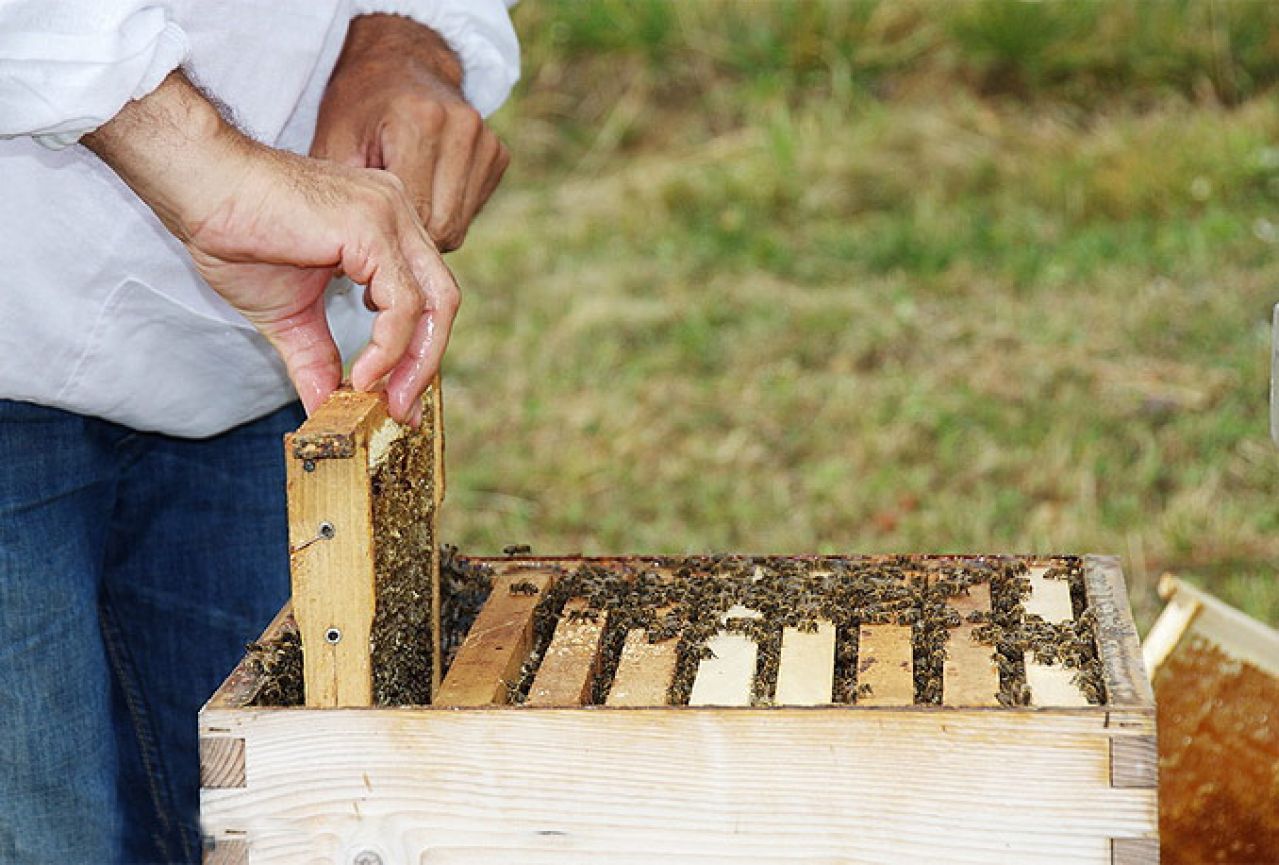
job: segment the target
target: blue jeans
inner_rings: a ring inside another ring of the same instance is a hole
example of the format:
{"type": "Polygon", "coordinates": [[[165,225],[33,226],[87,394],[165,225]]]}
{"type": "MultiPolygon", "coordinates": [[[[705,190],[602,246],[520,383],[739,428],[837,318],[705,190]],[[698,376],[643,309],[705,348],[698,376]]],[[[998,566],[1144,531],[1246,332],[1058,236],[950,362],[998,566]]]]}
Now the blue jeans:
{"type": "Polygon", "coordinates": [[[79,865],[199,861],[197,711],[284,601],[289,591],[282,435],[303,420],[297,404],[213,438],[196,441],[138,432],[105,421],[29,404],[0,399],[0,863],[79,865]]]}

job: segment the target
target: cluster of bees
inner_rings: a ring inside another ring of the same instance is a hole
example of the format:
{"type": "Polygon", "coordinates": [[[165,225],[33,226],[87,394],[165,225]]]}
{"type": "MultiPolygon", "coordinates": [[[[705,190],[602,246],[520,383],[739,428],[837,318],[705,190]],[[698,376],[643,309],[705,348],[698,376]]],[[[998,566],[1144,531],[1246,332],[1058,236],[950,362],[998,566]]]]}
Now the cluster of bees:
{"type": "MultiPolygon", "coordinates": [[[[605,701],[629,630],[644,628],[650,642],[678,639],[678,666],[668,697],[672,705],[686,704],[700,660],[708,655],[707,642],[720,630],[745,634],[759,645],[754,703],[768,705],[776,682],[783,628],[813,631],[821,619],[832,622],[836,629],[835,701],[852,704],[868,690],[857,682],[857,633],[861,624],[898,624],[912,627],[916,704],[940,704],[948,631],[961,623],[961,617],[946,601],[980,583],[991,583],[993,612],[968,615],[983,640],[996,648],[1001,676],[1000,702],[1012,706],[1028,703],[1023,652],[1032,648],[1044,661],[1060,661],[1075,669],[1084,693],[1099,703],[1104,697],[1089,616],[1085,611],[1070,625],[1052,625],[1026,615],[1021,603],[1029,589],[1022,560],[1002,557],[779,557],[695,556],[585,562],[576,568],[547,565],[558,572],[553,588],[540,599],[534,618],[535,648],[516,681],[508,683],[510,700],[517,703],[525,698],[567,600],[584,597],[588,609],[568,613],[575,620],[607,618],[599,668],[593,684],[594,703],[605,701]],[[725,611],[739,605],[755,611],[759,617],[723,619],[725,611]]],[[[1077,558],[1053,559],[1055,575],[1071,581],[1082,604],[1082,564],[1077,558]]]]}
{"type": "MultiPolygon", "coordinates": [[[[599,668],[593,683],[593,703],[605,702],[629,630],[644,628],[650,642],[678,639],[678,661],[668,700],[673,705],[686,704],[700,660],[710,653],[707,642],[722,629],[747,635],[759,645],[754,703],[767,706],[775,688],[783,628],[815,630],[819,621],[828,620],[836,627],[835,702],[854,703],[868,692],[857,678],[858,631],[861,624],[898,624],[912,627],[916,705],[940,704],[947,639],[962,617],[946,602],[983,582],[991,585],[992,612],[968,614],[978,640],[994,647],[1000,672],[999,702],[1011,706],[1029,703],[1023,656],[1031,650],[1042,663],[1060,662],[1076,671],[1076,681],[1090,701],[1103,703],[1105,693],[1083,586],[1082,561],[1072,557],[1054,558],[1049,576],[1070,581],[1075,609],[1073,622],[1053,625],[1025,613],[1022,603],[1030,588],[1023,561],[1004,557],[781,557],[695,556],[584,562],[578,567],[545,566],[557,572],[556,582],[539,600],[534,615],[534,650],[515,681],[507,683],[511,702],[523,702],[568,600],[586,598],[586,608],[568,613],[576,621],[606,621],[599,668]],[[722,618],[736,604],[758,612],[758,618],[722,618]]],[[[445,547],[442,559],[442,636],[446,669],[491,590],[494,570],[445,547]]],[[[251,648],[251,657],[268,681],[257,702],[287,706],[301,702],[301,653],[295,637],[284,642],[251,648]]],[[[537,595],[537,585],[513,583],[508,590],[515,594],[537,595]]]]}
{"type": "Polygon", "coordinates": [[[1075,671],[1074,681],[1091,704],[1100,704],[1105,702],[1104,679],[1094,637],[1094,612],[1088,607],[1083,582],[1083,562],[1077,557],[1056,558],[1046,577],[1068,580],[1071,588],[1073,621],[1065,623],[1049,623],[1032,614],[1026,614],[1021,603],[1027,587],[1017,582],[992,582],[992,612],[975,631],[974,638],[997,647],[1001,687],[997,696],[1001,704],[1008,706],[1028,705],[1030,700],[1025,671],[1025,652],[1032,652],[1038,662],[1046,664],[1059,663],[1075,671]]]}
{"type": "Polygon", "coordinates": [[[302,650],[300,638],[296,630],[287,630],[272,641],[250,643],[246,646],[247,654],[246,664],[261,684],[253,700],[253,705],[270,706],[297,706],[304,703],[302,650]]]}
{"type": "Polygon", "coordinates": [[[370,640],[374,704],[383,706],[422,705],[429,703],[433,658],[431,634],[432,573],[430,552],[435,544],[432,520],[420,518],[435,505],[432,472],[433,452],[429,435],[419,434],[402,436],[393,443],[371,478],[374,490],[372,505],[376,610],[370,640]]]}

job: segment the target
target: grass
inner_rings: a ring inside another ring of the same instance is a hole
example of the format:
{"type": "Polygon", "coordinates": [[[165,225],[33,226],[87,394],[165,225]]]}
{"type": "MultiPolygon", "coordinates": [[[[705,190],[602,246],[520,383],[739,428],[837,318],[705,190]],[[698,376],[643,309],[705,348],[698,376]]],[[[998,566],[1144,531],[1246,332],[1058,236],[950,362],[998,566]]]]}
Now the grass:
{"type": "Polygon", "coordinates": [[[450,480],[445,535],[472,553],[494,553],[514,541],[544,552],[1093,551],[1123,554],[1142,627],[1159,612],[1153,582],[1172,569],[1273,625],[1279,622],[1279,454],[1267,439],[1268,314],[1279,283],[1279,103],[1279,8],[1265,3],[753,3],[598,0],[517,6],[526,78],[494,122],[515,153],[507,180],[452,261],[467,298],[446,366],[450,480]]]}

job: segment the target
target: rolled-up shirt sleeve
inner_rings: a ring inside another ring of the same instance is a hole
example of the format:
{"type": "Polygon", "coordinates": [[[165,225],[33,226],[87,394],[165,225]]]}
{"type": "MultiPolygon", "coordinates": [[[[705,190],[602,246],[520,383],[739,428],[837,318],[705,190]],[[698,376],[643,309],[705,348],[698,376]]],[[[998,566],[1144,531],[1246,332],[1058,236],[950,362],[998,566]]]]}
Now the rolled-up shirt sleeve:
{"type": "Polygon", "coordinates": [[[184,61],[189,51],[187,37],[163,5],[131,0],[0,0],[0,138],[30,137],[51,148],[65,147],[109,121],[128,101],[146,96],[184,61]]]}
{"type": "Polygon", "coordinates": [[[436,30],[458,55],[464,70],[463,93],[469,103],[485,117],[497,110],[506,99],[519,78],[520,59],[519,44],[508,11],[508,4],[500,0],[353,0],[354,14],[377,13],[401,14],[436,30]]]}

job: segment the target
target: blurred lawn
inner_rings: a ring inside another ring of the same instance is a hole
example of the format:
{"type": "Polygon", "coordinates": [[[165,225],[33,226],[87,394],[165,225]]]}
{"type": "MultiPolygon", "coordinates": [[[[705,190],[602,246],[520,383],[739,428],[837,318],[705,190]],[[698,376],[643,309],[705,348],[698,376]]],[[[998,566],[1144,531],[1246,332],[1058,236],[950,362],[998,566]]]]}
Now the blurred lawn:
{"type": "Polygon", "coordinates": [[[1279,623],[1279,452],[1267,441],[1268,309],[1279,297],[1279,3],[658,2],[651,0],[538,1],[515,10],[525,49],[525,81],[494,120],[515,155],[505,184],[452,261],[468,297],[446,366],[450,487],[444,536],[475,554],[526,541],[540,552],[652,552],[1097,551],[1123,554],[1143,628],[1160,609],[1152,584],[1168,568],[1271,623],[1279,623]]]}

